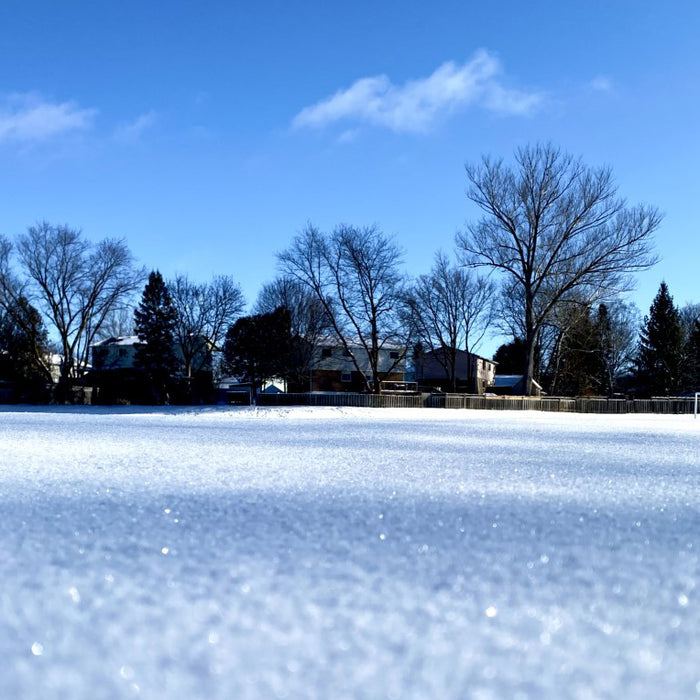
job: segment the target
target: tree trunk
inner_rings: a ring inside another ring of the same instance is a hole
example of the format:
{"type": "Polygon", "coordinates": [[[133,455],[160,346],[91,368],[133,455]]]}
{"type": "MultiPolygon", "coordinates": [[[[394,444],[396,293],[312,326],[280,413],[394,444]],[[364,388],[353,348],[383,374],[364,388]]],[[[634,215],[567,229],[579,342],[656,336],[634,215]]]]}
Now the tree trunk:
{"type": "Polygon", "coordinates": [[[525,371],[523,377],[523,394],[527,396],[534,395],[533,379],[534,375],[535,359],[535,348],[537,336],[537,330],[533,319],[532,302],[529,298],[526,302],[526,320],[525,357],[525,371]]]}

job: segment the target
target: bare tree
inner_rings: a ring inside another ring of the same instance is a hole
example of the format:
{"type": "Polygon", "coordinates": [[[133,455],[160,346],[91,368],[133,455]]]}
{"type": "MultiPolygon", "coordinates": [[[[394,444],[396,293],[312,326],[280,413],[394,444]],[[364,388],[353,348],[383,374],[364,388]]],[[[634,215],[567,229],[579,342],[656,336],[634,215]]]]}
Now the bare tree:
{"type": "Polygon", "coordinates": [[[327,338],[331,330],[330,321],[323,305],[312,291],[302,282],[292,276],[282,276],[263,286],[258,297],[255,307],[255,314],[271,314],[282,306],[289,312],[291,339],[289,375],[288,381],[299,389],[307,383],[316,356],[315,352],[323,339],[327,338]]]}
{"type": "Polygon", "coordinates": [[[610,169],[592,169],[548,144],[524,147],[516,152],[514,169],[485,156],[480,164],[466,166],[470,187],[467,195],[485,215],[456,238],[467,266],[485,266],[503,274],[503,292],[512,296],[512,302],[522,319],[521,325],[526,348],[525,385],[531,394],[536,342],[540,331],[557,305],[565,304],[572,296],[591,305],[632,287],[630,274],[648,268],[658,260],[651,251],[651,236],[662,221],[658,209],[648,206],[628,207],[618,196],[610,169]]]}
{"type": "Polygon", "coordinates": [[[293,242],[291,247],[278,256],[283,272],[301,281],[312,291],[324,309],[333,332],[351,359],[357,371],[364,375],[361,363],[363,358],[358,357],[355,349],[359,346],[369,362],[372,377],[365,379],[367,389],[379,392],[381,376],[392,371],[405,357],[407,334],[400,317],[400,308],[403,292],[403,279],[399,269],[401,261],[401,251],[395,243],[375,226],[360,228],[340,224],[331,234],[323,234],[310,224],[293,242]],[[386,367],[380,373],[380,352],[390,347],[398,351],[392,367],[386,367]]]}
{"type": "Polygon", "coordinates": [[[96,341],[105,340],[110,338],[130,336],[134,334],[134,312],[135,304],[126,301],[107,315],[104,322],[96,334],[96,341]]]}
{"type": "Polygon", "coordinates": [[[438,253],[430,274],[419,276],[407,292],[405,299],[415,339],[432,352],[435,358],[442,366],[454,392],[457,386],[457,363],[458,351],[462,349],[471,353],[476,349],[483,338],[491,321],[494,286],[488,279],[472,274],[469,270],[452,265],[444,253],[438,253]]]}
{"type": "Polygon", "coordinates": [[[28,229],[27,233],[17,238],[16,250],[21,270],[24,274],[22,289],[30,301],[36,303],[57,335],[62,357],[60,377],[63,384],[82,377],[88,366],[90,348],[106,318],[116,309],[137,289],[145,273],[134,269],[132,256],[123,240],[106,239],[94,244],[85,239],[80,231],[64,225],[56,226],[43,222],[28,229]]]}
{"type": "Polygon", "coordinates": [[[606,304],[601,304],[597,310],[596,321],[600,338],[601,361],[603,372],[602,390],[608,395],[612,396],[624,375],[632,370],[636,354],[639,329],[641,322],[641,314],[635,304],[617,300],[606,304]]]}
{"type": "Polygon", "coordinates": [[[687,343],[694,330],[696,324],[700,319],[700,303],[689,302],[682,306],[679,310],[680,319],[683,332],[684,343],[687,343]]]}
{"type": "Polygon", "coordinates": [[[184,275],[179,275],[167,284],[177,316],[175,330],[175,334],[182,348],[185,375],[188,379],[201,370],[210,357],[211,346],[221,348],[227,330],[233,324],[245,307],[245,301],[239,285],[229,276],[217,276],[209,283],[195,284],[184,275]]]}

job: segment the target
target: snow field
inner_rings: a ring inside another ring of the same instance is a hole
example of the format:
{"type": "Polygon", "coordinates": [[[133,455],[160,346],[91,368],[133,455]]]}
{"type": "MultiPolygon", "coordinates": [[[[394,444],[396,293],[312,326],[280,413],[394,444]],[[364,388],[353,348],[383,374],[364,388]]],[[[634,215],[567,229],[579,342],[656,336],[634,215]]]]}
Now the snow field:
{"type": "Polygon", "coordinates": [[[700,422],[688,416],[618,416],[430,410],[426,409],[138,409],[21,409],[0,411],[0,659],[0,698],[202,698],[677,698],[700,697],[700,558],[700,422]]]}

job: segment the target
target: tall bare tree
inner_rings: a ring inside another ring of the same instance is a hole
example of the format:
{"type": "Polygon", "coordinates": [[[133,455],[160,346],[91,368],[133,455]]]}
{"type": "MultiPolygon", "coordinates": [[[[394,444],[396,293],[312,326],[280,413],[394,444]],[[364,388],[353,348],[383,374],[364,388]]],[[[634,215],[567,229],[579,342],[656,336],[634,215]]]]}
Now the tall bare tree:
{"type": "Polygon", "coordinates": [[[357,356],[357,346],[368,360],[372,377],[366,379],[367,390],[379,392],[381,376],[390,372],[404,359],[408,331],[401,322],[400,306],[403,294],[403,279],[400,269],[402,254],[395,242],[375,226],[361,228],[345,225],[337,226],[331,234],[325,234],[309,224],[300,235],[296,236],[290,248],[278,255],[283,272],[303,282],[314,294],[324,309],[333,332],[351,359],[357,371],[364,375],[362,357],[357,356]],[[398,351],[392,367],[386,367],[380,372],[380,351],[390,347],[398,351]]]}
{"type": "Polygon", "coordinates": [[[108,239],[93,243],[84,238],[81,232],[64,225],[55,226],[42,221],[17,238],[15,249],[23,278],[22,291],[31,302],[36,304],[56,333],[62,357],[59,377],[64,384],[82,377],[88,366],[90,348],[106,318],[135,292],[143,279],[144,271],[134,269],[132,256],[123,240],[108,239]]]}
{"type": "Polygon", "coordinates": [[[331,330],[329,318],[324,307],[307,285],[290,276],[281,276],[262,287],[255,305],[255,314],[271,314],[281,307],[288,311],[291,337],[291,345],[289,353],[288,382],[298,390],[307,385],[312,371],[317,349],[323,340],[327,338],[331,330]]]}
{"type": "Polygon", "coordinates": [[[183,357],[185,377],[190,378],[199,371],[209,359],[211,346],[220,348],[228,329],[240,315],[246,305],[243,294],[238,284],[230,276],[215,276],[211,282],[198,284],[192,282],[184,275],[179,275],[167,284],[176,313],[175,335],[181,346],[183,357]]]}
{"type": "Polygon", "coordinates": [[[515,168],[508,167],[502,161],[484,157],[480,164],[466,166],[469,183],[468,196],[484,214],[456,238],[466,265],[487,267],[502,273],[504,293],[510,295],[520,316],[526,351],[524,384],[531,394],[536,342],[540,331],[556,307],[572,298],[592,305],[631,287],[631,273],[649,268],[657,259],[651,251],[652,235],[660,224],[661,216],[655,207],[641,205],[629,208],[619,196],[609,168],[591,169],[575,158],[549,145],[536,145],[519,149],[515,155],[515,168]]]}
{"type": "Polygon", "coordinates": [[[443,368],[454,392],[457,386],[457,363],[458,351],[474,352],[487,331],[492,316],[494,284],[485,278],[477,276],[465,268],[452,265],[444,253],[437,253],[431,273],[419,276],[410,287],[405,298],[414,337],[424,347],[430,350],[443,368]]]}

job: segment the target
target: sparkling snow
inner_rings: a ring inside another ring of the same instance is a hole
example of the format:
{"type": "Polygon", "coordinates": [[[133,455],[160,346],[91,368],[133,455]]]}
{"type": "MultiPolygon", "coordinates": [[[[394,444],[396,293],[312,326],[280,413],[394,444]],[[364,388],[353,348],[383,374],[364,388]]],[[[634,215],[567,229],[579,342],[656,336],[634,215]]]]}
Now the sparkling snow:
{"type": "Polygon", "coordinates": [[[0,412],[0,697],[26,700],[144,698],[221,699],[314,698],[343,699],[700,698],[700,421],[690,416],[609,416],[426,409],[19,409],[0,412]]]}

